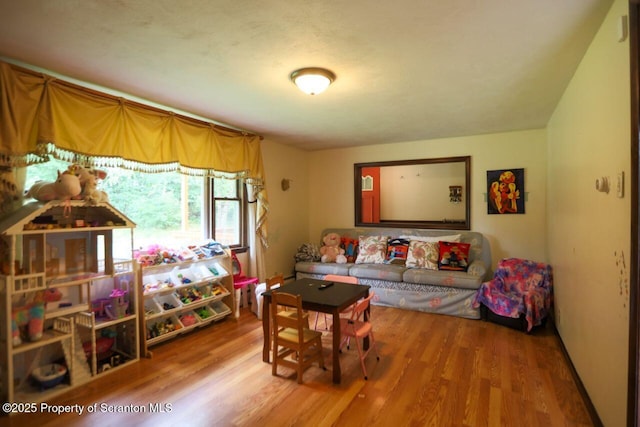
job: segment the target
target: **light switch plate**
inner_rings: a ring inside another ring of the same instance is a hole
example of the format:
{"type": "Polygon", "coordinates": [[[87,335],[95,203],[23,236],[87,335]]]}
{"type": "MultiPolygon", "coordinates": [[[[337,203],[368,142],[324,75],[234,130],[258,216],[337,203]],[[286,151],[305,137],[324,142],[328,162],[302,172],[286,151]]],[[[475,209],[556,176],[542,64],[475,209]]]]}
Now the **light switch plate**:
{"type": "Polygon", "coordinates": [[[623,198],[624,196],[624,172],[620,172],[617,174],[616,187],[616,193],[618,198],[623,198]]]}

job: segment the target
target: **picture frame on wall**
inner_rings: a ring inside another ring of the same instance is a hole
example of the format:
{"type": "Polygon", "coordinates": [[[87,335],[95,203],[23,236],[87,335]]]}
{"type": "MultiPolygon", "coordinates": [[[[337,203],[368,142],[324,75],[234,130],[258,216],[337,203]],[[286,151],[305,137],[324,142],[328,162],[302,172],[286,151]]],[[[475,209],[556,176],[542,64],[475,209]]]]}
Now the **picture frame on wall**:
{"type": "Polygon", "coordinates": [[[487,196],[488,214],[525,214],[525,197],[524,168],[515,168],[513,169],[507,169],[487,171],[487,196]]]}

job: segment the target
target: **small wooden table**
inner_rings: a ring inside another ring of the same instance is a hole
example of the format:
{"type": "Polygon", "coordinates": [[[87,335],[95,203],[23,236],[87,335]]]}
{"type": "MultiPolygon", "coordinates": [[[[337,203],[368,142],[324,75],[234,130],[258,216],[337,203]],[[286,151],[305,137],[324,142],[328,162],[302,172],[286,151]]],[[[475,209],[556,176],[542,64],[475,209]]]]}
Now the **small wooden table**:
{"type": "MultiPolygon", "coordinates": [[[[340,325],[340,312],[362,298],[367,298],[370,286],[335,282],[329,282],[321,280],[308,278],[303,278],[290,283],[286,284],[274,290],[302,296],[302,309],[310,310],[333,315],[333,382],[337,384],[341,383],[341,372],[339,360],[339,348],[341,336],[340,325]],[[333,285],[325,289],[320,289],[320,285],[333,283],[333,285]]],[[[262,316],[264,340],[263,347],[263,361],[269,364],[270,340],[271,333],[270,328],[270,316],[271,290],[262,294],[264,299],[262,316]]],[[[364,313],[367,320],[370,314],[368,310],[364,313]]],[[[368,340],[365,340],[364,347],[368,348],[368,340]]]]}

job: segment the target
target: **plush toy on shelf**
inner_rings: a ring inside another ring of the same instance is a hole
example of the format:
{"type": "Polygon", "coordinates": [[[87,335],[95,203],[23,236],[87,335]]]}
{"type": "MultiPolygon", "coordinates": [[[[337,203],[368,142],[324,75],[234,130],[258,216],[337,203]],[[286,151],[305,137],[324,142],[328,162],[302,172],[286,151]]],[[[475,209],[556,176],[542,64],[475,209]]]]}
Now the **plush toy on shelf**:
{"type": "Polygon", "coordinates": [[[341,237],[336,233],[329,233],[323,237],[323,241],[324,245],[320,249],[321,258],[321,262],[326,263],[334,262],[339,263],[344,263],[348,262],[344,254],[345,250],[340,246],[341,241],[341,237]]]}
{"type": "Polygon", "coordinates": [[[81,194],[81,187],[79,178],[75,175],[67,172],[62,173],[58,171],[58,177],[55,182],[38,181],[29,189],[25,196],[33,198],[39,201],[47,202],[54,200],[69,200],[81,194]]]}
{"type": "Polygon", "coordinates": [[[84,167],[78,164],[74,164],[69,166],[67,171],[72,174],[77,176],[80,182],[81,188],[81,192],[78,198],[93,203],[109,202],[107,193],[97,189],[97,184],[98,180],[105,179],[107,175],[106,171],[97,169],[84,167]]]}

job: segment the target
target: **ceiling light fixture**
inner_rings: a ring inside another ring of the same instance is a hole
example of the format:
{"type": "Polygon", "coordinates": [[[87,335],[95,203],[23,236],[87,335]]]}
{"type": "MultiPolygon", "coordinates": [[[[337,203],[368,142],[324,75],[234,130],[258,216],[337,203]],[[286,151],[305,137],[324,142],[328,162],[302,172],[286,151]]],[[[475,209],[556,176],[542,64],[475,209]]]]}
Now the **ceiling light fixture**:
{"type": "Polygon", "coordinates": [[[294,71],[290,76],[291,81],[302,91],[311,95],[316,95],[321,93],[326,90],[331,83],[336,79],[336,75],[327,69],[315,67],[311,67],[309,68],[304,68],[294,71]]]}

